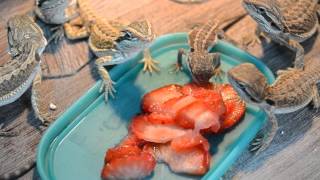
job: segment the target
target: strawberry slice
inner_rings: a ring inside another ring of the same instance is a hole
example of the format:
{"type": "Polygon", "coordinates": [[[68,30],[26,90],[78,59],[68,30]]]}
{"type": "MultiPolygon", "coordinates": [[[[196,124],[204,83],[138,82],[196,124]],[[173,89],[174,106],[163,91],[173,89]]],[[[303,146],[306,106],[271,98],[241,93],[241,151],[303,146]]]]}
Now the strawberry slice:
{"type": "Polygon", "coordinates": [[[210,146],[209,143],[206,138],[204,138],[199,132],[191,131],[193,132],[189,132],[182,136],[176,138],[171,141],[171,148],[178,152],[190,149],[194,147],[202,147],[205,151],[209,151],[210,146]]]}
{"type": "Polygon", "coordinates": [[[244,102],[230,84],[224,84],[219,86],[226,108],[226,112],[222,115],[222,122],[221,131],[228,129],[232,127],[239,122],[244,115],[246,110],[246,106],[245,102],[244,102]]]}
{"type": "Polygon", "coordinates": [[[130,127],[132,133],[133,133],[139,138],[149,142],[161,143],[165,143],[175,138],[185,134],[188,131],[176,125],[172,125],[152,124],[152,123],[148,121],[148,116],[139,115],[141,116],[136,116],[133,120],[130,127]]]}
{"type": "Polygon", "coordinates": [[[104,166],[103,171],[102,169],[101,175],[102,179],[140,179],[145,177],[151,174],[155,167],[156,163],[155,159],[154,158],[150,153],[146,152],[142,152],[142,153],[138,155],[134,155],[122,158],[117,158],[112,160],[104,166]]]}
{"type": "Polygon", "coordinates": [[[149,144],[151,145],[146,145],[146,151],[152,152],[152,153],[158,161],[159,162],[165,162],[169,166],[171,170],[177,173],[184,173],[194,175],[201,175],[205,174],[208,170],[210,165],[210,154],[205,150],[201,147],[196,146],[196,147],[186,149],[183,151],[175,151],[170,144],[149,144]]]}
{"type": "Polygon", "coordinates": [[[154,124],[175,124],[175,121],[171,115],[163,113],[153,112],[152,113],[148,115],[148,121],[154,124]]]}
{"type": "Polygon", "coordinates": [[[180,96],[182,97],[173,98],[165,102],[157,112],[164,114],[173,118],[174,120],[177,114],[180,110],[196,101],[196,100],[194,97],[190,96],[180,96]]]}
{"type": "Polygon", "coordinates": [[[109,149],[106,153],[105,158],[105,163],[106,163],[114,159],[127,157],[130,156],[138,155],[140,154],[142,150],[136,146],[126,145],[122,146],[118,146],[114,148],[109,149]]]}
{"type": "Polygon", "coordinates": [[[179,126],[186,128],[194,128],[198,130],[205,129],[211,127],[218,129],[220,128],[219,116],[214,112],[209,109],[204,102],[197,100],[199,101],[195,101],[179,111],[176,118],[176,121],[179,126]]]}
{"type": "Polygon", "coordinates": [[[205,86],[199,86],[192,83],[191,83],[184,86],[183,87],[181,91],[183,94],[192,96],[204,102],[210,109],[211,110],[215,112],[220,116],[221,115],[225,112],[225,106],[220,91],[219,91],[212,89],[208,89],[211,88],[215,88],[211,85],[210,87],[209,85],[205,86]]]}
{"type": "Polygon", "coordinates": [[[182,87],[179,85],[168,85],[152,91],[144,95],[142,102],[142,107],[143,111],[147,112],[151,112],[156,111],[160,108],[160,105],[169,100],[173,98],[179,97],[182,96],[182,93],[180,92],[182,87]]]}

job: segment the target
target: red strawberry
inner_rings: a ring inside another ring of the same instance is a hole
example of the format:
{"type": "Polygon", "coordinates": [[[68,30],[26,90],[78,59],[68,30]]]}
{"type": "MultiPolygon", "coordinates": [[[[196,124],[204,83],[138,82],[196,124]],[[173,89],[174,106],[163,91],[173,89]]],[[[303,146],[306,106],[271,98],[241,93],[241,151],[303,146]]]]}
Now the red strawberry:
{"type": "Polygon", "coordinates": [[[175,124],[175,120],[173,119],[171,115],[165,114],[164,113],[152,112],[152,113],[148,115],[148,121],[154,124],[175,124]]]}
{"type": "Polygon", "coordinates": [[[130,156],[138,155],[140,154],[142,150],[136,146],[126,145],[122,146],[120,146],[112,148],[108,150],[105,156],[105,163],[106,163],[114,159],[127,157],[130,156]]]}
{"type": "Polygon", "coordinates": [[[191,83],[184,86],[183,85],[182,92],[182,93],[186,95],[190,95],[194,97],[203,101],[210,109],[211,110],[215,112],[220,116],[221,115],[225,112],[225,108],[224,104],[223,99],[220,92],[216,90],[212,89],[208,89],[210,88],[214,88],[214,86],[207,86],[201,87],[191,83]]]}
{"type": "Polygon", "coordinates": [[[202,147],[205,151],[209,151],[210,146],[209,143],[206,138],[204,138],[199,132],[191,131],[193,132],[189,132],[182,136],[176,138],[171,141],[171,148],[178,152],[190,149],[199,146],[197,147],[202,147]]]}
{"type": "Polygon", "coordinates": [[[122,158],[119,158],[111,160],[110,162],[105,165],[102,171],[101,175],[102,179],[140,179],[145,177],[151,174],[155,167],[156,163],[155,159],[154,158],[151,154],[146,152],[143,152],[139,155],[135,155],[122,158]]]}
{"type": "Polygon", "coordinates": [[[147,146],[146,150],[151,151],[153,151],[153,154],[159,162],[163,162],[167,163],[172,171],[179,173],[183,173],[195,175],[202,175],[206,173],[207,172],[210,165],[210,154],[205,150],[201,147],[195,147],[188,149],[183,150],[185,151],[176,151],[169,145],[171,144],[159,144],[155,145],[145,145],[147,146]]]}
{"type": "Polygon", "coordinates": [[[148,121],[148,117],[147,116],[139,115],[141,116],[136,116],[132,121],[130,128],[132,132],[133,133],[139,138],[150,142],[161,143],[165,143],[175,138],[185,134],[188,131],[176,125],[172,125],[152,124],[152,123],[148,121]]]}
{"type": "Polygon", "coordinates": [[[190,96],[180,96],[182,97],[173,98],[165,102],[157,112],[170,116],[174,119],[179,111],[190,104],[196,101],[196,99],[194,97],[190,96]]]}
{"type": "Polygon", "coordinates": [[[232,86],[228,84],[223,84],[225,85],[221,85],[218,87],[221,91],[222,96],[226,107],[226,111],[223,115],[221,119],[222,119],[222,126],[220,131],[233,127],[237,122],[239,122],[245,113],[246,109],[246,105],[245,102],[244,102],[233,88],[232,86]]]}
{"type": "Polygon", "coordinates": [[[152,91],[144,95],[142,102],[142,109],[146,112],[152,112],[158,110],[160,107],[160,105],[169,100],[173,98],[182,96],[182,95],[181,91],[180,93],[181,87],[180,85],[168,85],[152,91]]]}
{"type": "Polygon", "coordinates": [[[218,115],[214,112],[209,109],[204,103],[198,100],[180,110],[177,115],[176,120],[177,124],[182,127],[187,128],[195,128],[198,130],[205,129],[211,127],[211,126],[217,129],[221,128],[220,127],[220,124],[218,115]]]}

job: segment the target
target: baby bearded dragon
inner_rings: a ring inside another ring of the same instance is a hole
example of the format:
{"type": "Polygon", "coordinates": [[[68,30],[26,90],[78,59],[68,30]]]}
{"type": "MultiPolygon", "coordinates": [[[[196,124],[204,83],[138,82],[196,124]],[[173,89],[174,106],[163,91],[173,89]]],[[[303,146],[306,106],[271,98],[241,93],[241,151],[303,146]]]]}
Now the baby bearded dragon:
{"type": "Polygon", "coordinates": [[[70,20],[78,15],[73,9],[72,6],[74,6],[76,0],[72,0],[69,4],[69,0],[36,0],[36,5],[34,11],[34,12],[39,19],[48,24],[58,25],[59,26],[51,29],[56,32],[50,37],[49,42],[54,39],[57,43],[57,41],[62,39],[64,33],[62,24],[63,24],[70,20]]]}
{"type": "MultiPolygon", "coordinates": [[[[42,114],[40,112],[38,106],[38,89],[41,82],[41,71],[40,64],[41,62],[40,57],[47,43],[47,42],[41,29],[34,21],[32,18],[26,15],[20,16],[15,16],[9,19],[7,24],[8,30],[8,41],[10,52],[12,59],[0,67],[0,107],[13,102],[19,98],[31,85],[32,87],[32,105],[36,115],[42,122],[46,121],[42,114]]],[[[4,134],[6,132],[1,132],[4,134]]]]}
{"type": "Polygon", "coordinates": [[[247,63],[241,64],[231,69],[228,73],[228,77],[229,81],[246,101],[249,101],[257,104],[266,110],[267,113],[271,116],[270,118],[272,125],[270,135],[263,142],[257,138],[253,145],[252,151],[259,149],[260,152],[264,150],[271,142],[277,130],[277,121],[274,116],[274,113],[288,113],[296,111],[308,105],[312,101],[315,108],[320,108],[320,96],[317,88],[317,84],[320,80],[320,62],[314,62],[316,63],[306,65],[304,70],[293,68],[289,68],[288,70],[280,71],[279,75],[274,83],[269,86],[265,77],[253,64],[247,63]]]}
{"type": "MultiPolygon", "coordinates": [[[[302,69],[304,65],[304,49],[299,43],[304,41],[312,36],[317,31],[318,25],[317,11],[317,7],[318,0],[243,0],[242,3],[244,7],[251,17],[257,22],[259,26],[256,32],[257,36],[260,36],[262,31],[264,33],[273,40],[281,44],[286,46],[296,52],[296,55],[294,63],[294,67],[302,69]]],[[[256,38],[251,42],[261,42],[256,38]]]]}
{"type": "MultiPolygon", "coordinates": [[[[39,86],[41,82],[41,78],[40,57],[47,43],[42,31],[38,25],[34,21],[31,17],[24,15],[20,16],[15,16],[9,19],[7,23],[8,35],[8,41],[10,52],[12,59],[1,66],[0,67],[0,107],[13,102],[19,98],[31,85],[32,87],[32,106],[35,112],[37,118],[44,122],[45,120],[45,114],[41,112],[38,106],[38,98],[39,86]]],[[[11,179],[17,177],[28,170],[34,165],[34,160],[26,166],[15,172],[6,174],[0,175],[0,179],[11,179]]],[[[0,136],[14,136],[16,133],[8,132],[7,130],[1,129],[0,136]]]]}
{"type": "Polygon", "coordinates": [[[115,21],[109,21],[100,17],[97,17],[93,11],[89,7],[87,0],[77,0],[78,7],[77,11],[79,12],[80,16],[64,24],[65,33],[68,39],[74,40],[89,37],[89,47],[98,58],[96,60],[96,64],[99,73],[102,78],[103,82],[101,89],[105,94],[105,99],[107,102],[109,94],[114,97],[115,90],[113,86],[114,84],[104,66],[114,65],[126,62],[128,59],[141,50],[144,49],[144,59],[141,61],[145,64],[143,70],[151,72],[154,70],[157,72],[158,68],[155,64],[159,62],[152,60],[148,47],[155,37],[150,23],[146,20],[133,22],[127,26],[115,21]]]}
{"type": "Polygon", "coordinates": [[[242,14],[235,17],[228,19],[217,21],[209,21],[204,25],[198,28],[192,30],[188,35],[188,42],[190,49],[187,54],[183,48],[179,50],[175,70],[178,71],[182,69],[183,54],[187,55],[187,62],[188,68],[191,73],[192,77],[195,82],[200,84],[207,83],[213,77],[219,77],[221,73],[220,66],[220,55],[217,53],[210,53],[208,52],[210,48],[217,44],[218,39],[225,39],[233,43],[236,43],[225,35],[222,29],[228,26],[246,15],[242,14]],[[225,25],[221,26],[222,22],[225,25]]]}

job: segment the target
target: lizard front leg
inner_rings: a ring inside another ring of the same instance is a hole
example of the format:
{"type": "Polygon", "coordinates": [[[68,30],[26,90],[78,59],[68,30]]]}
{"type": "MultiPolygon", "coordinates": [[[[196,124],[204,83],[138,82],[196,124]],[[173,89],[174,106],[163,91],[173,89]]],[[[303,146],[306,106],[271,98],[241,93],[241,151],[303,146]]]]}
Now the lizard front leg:
{"type": "Polygon", "coordinates": [[[104,65],[110,63],[112,60],[112,56],[103,56],[105,57],[101,57],[95,60],[97,61],[95,62],[98,70],[98,72],[103,81],[100,90],[100,92],[104,92],[105,100],[106,103],[108,100],[109,94],[113,99],[114,97],[114,93],[116,93],[116,91],[114,87],[115,82],[113,82],[108,72],[105,68],[104,65]]]}
{"type": "Polygon", "coordinates": [[[181,49],[178,50],[177,59],[176,63],[172,66],[174,66],[172,72],[178,72],[182,70],[183,69],[182,67],[183,55],[187,55],[186,54],[185,50],[181,48],[181,49]]]}
{"type": "Polygon", "coordinates": [[[141,59],[140,63],[144,63],[143,71],[146,72],[144,71],[149,71],[151,73],[154,71],[158,71],[160,70],[157,65],[159,62],[153,59],[151,56],[150,50],[147,48],[143,51],[144,56],[142,60],[141,59]]]}
{"type": "Polygon", "coordinates": [[[298,69],[303,69],[304,65],[304,49],[300,44],[300,43],[294,40],[290,39],[286,45],[296,53],[294,63],[294,67],[298,69]]]}
{"type": "Polygon", "coordinates": [[[251,34],[246,36],[242,38],[241,42],[241,46],[245,48],[245,49],[250,46],[252,46],[256,44],[261,44],[261,39],[259,38],[263,38],[269,41],[271,40],[264,34],[264,33],[259,26],[258,26],[255,31],[255,34],[253,35],[251,34]]]}
{"type": "Polygon", "coordinates": [[[256,155],[265,150],[271,143],[276,134],[278,127],[278,123],[276,118],[274,114],[270,108],[263,108],[268,115],[269,119],[269,123],[271,124],[270,130],[264,129],[268,132],[261,131],[261,136],[258,135],[251,143],[249,149],[249,151],[255,153],[256,155]]]}

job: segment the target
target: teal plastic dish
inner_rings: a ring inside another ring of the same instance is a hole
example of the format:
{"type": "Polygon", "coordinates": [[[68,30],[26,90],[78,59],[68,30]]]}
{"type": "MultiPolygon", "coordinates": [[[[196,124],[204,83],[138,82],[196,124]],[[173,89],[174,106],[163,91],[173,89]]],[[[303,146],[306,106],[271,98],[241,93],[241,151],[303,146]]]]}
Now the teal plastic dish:
{"type": "MultiPolygon", "coordinates": [[[[74,179],[81,180],[100,180],[100,172],[103,166],[104,156],[107,149],[117,144],[127,133],[127,126],[133,116],[140,112],[140,102],[141,98],[146,92],[165,85],[174,83],[183,84],[187,83],[191,81],[191,76],[185,71],[175,74],[170,73],[170,67],[175,63],[178,49],[181,48],[187,48],[187,33],[177,33],[161,36],[151,45],[151,52],[153,57],[160,62],[161,72],[156,74],[143,73],[141,70],[143,65],[137,62],[141,60],[143,54],[140,53],[128,62],[117,66],[110,71],[112,78],[116,83],[117,94],[115,99],[112,99],[106,104],[101,93],[99,93],[100,82],[98,82],[82,97],[75,103],[58,119],[51,125],[42,138],[38,147],[37,158],[37,168],[42,180],[70,180],[74,179]]],[[[219,179],[246,147],[266,121],[267,117],[263,110],[248,104],[244,119],[234,128],[224,134],[210,138],[212,157],[210,171],[202,177],[188,176],[174,173],[164,164],[157,164],[156,168],[150,179],[219,179]]],[[[222,56],[222,69],[225,71],[238,64],[246,62],[254,63],[264,74],[270,83],[274,80],[273,74],[261,61],[241,50],[225,42],[220,41],[211,51],[220,52],[222,56]]],[[[223,81],[227,81],[226,77],[223,77],[223,81]]]]}

